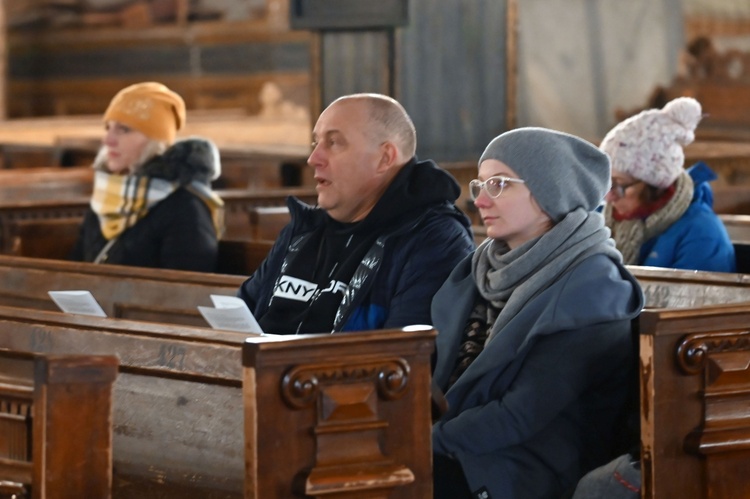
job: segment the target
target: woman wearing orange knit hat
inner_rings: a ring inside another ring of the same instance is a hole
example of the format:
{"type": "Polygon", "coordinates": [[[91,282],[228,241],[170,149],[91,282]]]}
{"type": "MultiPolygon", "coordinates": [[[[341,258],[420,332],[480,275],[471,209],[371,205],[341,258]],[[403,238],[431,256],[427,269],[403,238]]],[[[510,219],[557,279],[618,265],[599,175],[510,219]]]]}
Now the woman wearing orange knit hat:
{"type": "Polygon", "coordinates": [[[84,219],[78,241],[72,255],[73,260],[126,265],[215,272],[219,237],[223,229],[223,201],[211,190],[210,183],[220,175],[219,152],[212,142],[199,137],[176,141],[177,131],[183,127],[185,120],[185,103],[179,95],[160,83],[144,82],[125,87],[113,98],[103,117],[105,130],[102,146],[94,162],[95,176],[94,189],[89,209],[84,219]]]}

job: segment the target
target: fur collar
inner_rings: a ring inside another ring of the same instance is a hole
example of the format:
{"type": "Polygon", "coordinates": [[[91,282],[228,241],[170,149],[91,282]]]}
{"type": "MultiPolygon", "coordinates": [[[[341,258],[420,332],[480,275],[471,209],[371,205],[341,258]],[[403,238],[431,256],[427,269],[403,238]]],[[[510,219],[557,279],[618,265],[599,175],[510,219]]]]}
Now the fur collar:
{"type": "Polygon", "coordinates": [[[139,169],[138,173],[149,176],[177,182],[182,186],[194,181],[207,184],[219,177],[221,170],[220,158],[218,150],[214,143],[207,139],[193,137],[176,142],[162,154],[150,159],[139,169]]]}

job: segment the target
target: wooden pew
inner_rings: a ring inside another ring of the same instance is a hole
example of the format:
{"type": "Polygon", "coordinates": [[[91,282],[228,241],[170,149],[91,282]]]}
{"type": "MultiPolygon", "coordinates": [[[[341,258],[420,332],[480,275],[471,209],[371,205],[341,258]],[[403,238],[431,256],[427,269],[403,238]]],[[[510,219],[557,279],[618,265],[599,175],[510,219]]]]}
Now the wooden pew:
{"type": "MultiPolygon", "coordinates": [[[[114,390],[113,497],[138,499],[192,497],[239,498],[256,489],[258,498],[290,498],[278,485],[290,491],[300,463],[318,464],[308,479],[314,481],[327,471],[350,486],[363,479],[362,470],[372,471],[372,484],[397,488],[390,497],[431,497],[430,448],[429,361],[434,333],[433,329],[380,331],[351,334],[247,339],[246,334],[207,329],[0,307],[0,342],[12,351],[62,353],[84,350],[91,354],[118,355],[121,369],[114,390]],[[317,386],[310,395],[321,396],[322,410],[315,427],[329,435],[315,437],[319,446],[311,445],[312,416],[317,406],[305,397],[308,381],[317,386]],[[246,353],[246,359],[254,359],[252,374],[242,368],[242,346],[248,342],[257,344],[258,354],[246,353]],[[243,421],[243,384],[251,390],[244,395],[249,412],[259,424],[245,434],[249,420],[243,421]],[[322,444],[346,443],[351,437],[359,444],[323,451],[322,444]],[[254,468],[263,474],[244,478],[254,468]],[[287,454],[279,449],[296,449],[287,454]],[[279,401],[280,388],[286,391],[279,401]]],[[[354,497],[376,497],[363,484],[354,497]]]]}
{"type": "Polygon", "coordinates": [[[269,253],[274,243],[272,240],[233,240],[223,239],[219,241],[219,249],[217,273],[222,274],[238,275],[247,278],[255,272],[269,253]]]}
{"type": "MultiPolygon", "coordinates": [[[[694,410],[701,405],[699,389],[691,392],[684,389],[689,384],[692,391],[702,375],[687,379],[682,375],[676,376],[677,341],[689,331],[672,330],[667,337],[654,332],[666,324],[655,326],[656,322],[673,314],[677,316],[684,314],[686,327],[693,325],[688,317],[695,317],[708,312],[717,323],[723,323],[722,313],[738,308],[748,309],[750,298],[750,275],[710,272],[699,272],[649,267],[628,266],[642,286],[646,299],[646,307],[639,320],[640,332],[641,371],[640,375],[641,395],[641,434],[643,482],[642,498],[680,497],[739,497],[743,495],[710,495],[699,478],[701,471],[699,458],[686,454],[682,449],[682,439],[699,424],[694,410]],[[684,493],[690,487],[699,492],[684,493]],[[686,420],[683,416],[685,411],[691,415],[686,420]]],[[[699,348],[692,354],[696,358],[701,355],[699,348]]]]}
{"type": "Polygon", "coordinates": [[[436,330],[425,327],[346,334],[248,338],[243,348],[245,416],[246,499],[268,499],[296,497],[377,498],[432,499],[430,383],[430,361],[436,330]]]}
{"type": "Polygon", "coordinates": [[[722,186],[712,185],[714,200],[713,208],[716,213],[721,214],[739,214],[750,215],[750,185],[726,185],[722,186]]]}
{"type": "Polygon", "coordinates": [[[159,269],[153,269],[29,258],[0,255],[0,304],[10,306],[42,310],[58,310],[47,294],[51,290],[90,290],[109,317],[187,325],[208,326],[196,308],[200,305],[211,306],[210,294],[234,295],[246,276],[216,274],[159,269]]]}
{"type": "Polygon", "coordinates": [[[42,168],[48,165],[61,165],[61,151],[56,147],[51,147],[46,145],[28,144],[2,143],[0,146],[0,168],[5,169],[19,169],[42,168]]]}
{"type": "Polygon", "coordinates": [[[723,214],[719,216],[727,230],[734,247],[738,273],[750,273],[750,215],[735,215],[723,214]]]}
{"type": "Polygon", "coordinates": [[[9,227],[7,233],[9,237],[9,247],[7,254],[15,256],[22,256],[38,258],[65,260],[69,258],[78,238],[80,231],[81,221],[73,218],[62,218],[60,219],[24,219],[16,221],[9,227]]]}
{"type": "MultiPolygon", "coordinates": [[[[294,196],[312,204],[316,203],[317,194],[314,189],[304,187],[296,188],[258,191],[242,190],[234,190],[216,191],[225,203],[225,215],[226,229],[224,237],[233,240],[252,239],[253,230],[249,218],[251,209],[257,207],[284,206],[288,196],[294,196]]],[[[43,220],[60,219],[81,221],[89,205],[90,196],[76,198],[39,200],[31,202],[19,201],[6,203],[0,198],[0,253],[12,253],[14,243],[13,232],[18,232],[17,225],[23,220],[43,220]]]]}
{"type": "MultiPolygon", "coordinates": [[[[20,220],[14,223],[9,232],[12,241],[8,254],[12,256],[64,260],[68,259],[78,237],[80,226],[80,222],[74,219],[43,219],[41,220],[20,220]]],[[[220,239],[218,247],[218,264],[216,273],[249,276],[257,269],[270,250],[273,244],[273,240],[242,240],[220,239]]],[[[271,230],[264,228],[260,232],[271,230]]],[[[253,227],[253,234],[257,233],[253,227]]]]}
{"type": "Polygon", "coordinates": [[[249,217],[251,229],[252,239],[257,240],[268,240],[272,241],[276,239],[281,231],[291,220],[289,210],[287,206],[259,206],[250,208],[249,213],[249,217]]]}
{"type": "Polygon", "coordinates": [[[113,424],[113,498],[144,499],[197,497],[242,498],[244,468],[243,453],[241,373],[241,347],[248,335],[202,328],[94,317],[0,306],[0,344],[13,351],[68,355],[79,351],[94,355],[116,355],[120,362],[119,374],[114,388],[113,424]]]}
{"type": "Polygon", "coordinates": [[[478,169],[478,164],[474,161],[465,161],[461,162],[449,162],[439,163],[439,166],[445,170],[453,176],[459,184],[461,190],[461,194],[456,202],[456,206],[467,215],[473,224],[481,224],[478,211],[470,197],[469,192],[469,182],[477,177],[478,169]]]}
{"type": "Polygon", "coordinates": [[[646,300],[646,308],[654,308],[687,309],[721,304],[750,302],[750,275],[715,272],[692,271],[652,267],[632,266],[627,266],[642,287],[646,300]]]}
{"type": "MultiPolygon", "coordinates": [[[[718,176],[717,180],[711,184],[716,187],[738,185],[743,185],[747,186],[750,182],[750,145],[745,141],[721,140],[700,140],[701,132],[706,129],[710,118],[706,118],[698,127],[695,134],[700,138],[685,147],[685,167],[689,167],[697,161],[705,161],[718,176]]],[[[710,113],[704,105],[704,112],[710,113]]]]}
{"type": "Polygon", "coordinates": [[[750,303],[693,309],[671,310],[645,310],[640,317],[641,414],[643,498],[729,498],[750,497],[750,409],[750,332],[750,303]]]}
{"type": "Polygon", "coordinates": [[[750,215],[726,214],[720,214],[719,217],[728,231],[730,238],[733,242],[740,242],[746,244],[750,244],[750,215]]]}
{"type": "Polygon", "coordinates": [[[73,199],[90,196],[92,191],[94,173],[92,169],[88,167],[65,168],[53,167],[40,167],[26,170],[0,170],[0,201],[3,205],[15,202],[32,202],[53,199],[73,199]]]}
{"type": "Polygon", "coordinates": [[[17,497],[32,497],[38,499],[62,499],[72,497],[111,498],[112,476],[112,400],[113,384],[117,376],[117,357],[81,355],[49,356],[15,352],[2,348],[0,352],[0,478],[6,491],[17,497]]]}
{"type": "MultiPolygon", "coordinates": [[[[644,287],[648,300],[648,306],[693,307],[698,304],[713,303],[742,299],[747,299],[747,279],[743,276],[731,274],[677,271],[666,269],[657,269],[638,267],[630,267],[644,287]]],[[[97,272],[107,266],[92,266],[91,272],[97,272]]],[[[120,269],[130,274],[135,269],[120,269]]],[[[55,262],[63,265],[71,262],[55,262]]],[[[49,276],[49,269],[43,275],[49,276]]],[[[131,292],[137,283],[131,286],[131,292]]],[[[43,282],[48,282],[48,278],[43,282]]]]}

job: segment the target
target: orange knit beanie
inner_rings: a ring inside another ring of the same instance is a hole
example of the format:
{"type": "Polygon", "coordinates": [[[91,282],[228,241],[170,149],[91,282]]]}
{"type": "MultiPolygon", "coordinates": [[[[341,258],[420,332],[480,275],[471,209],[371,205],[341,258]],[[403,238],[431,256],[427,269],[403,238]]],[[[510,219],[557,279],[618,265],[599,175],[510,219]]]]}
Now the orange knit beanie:
{"type": "Polygon", "coordinates": [[[170,145],[174,142],[177,130],[181,129],[185,122],[185,116],[186,112],[184,100],[176,93],[161,83],[153,82],[144,82],[131,85],[118,92],[112,100],[104,115],[105,122],[110,120],[119,122],[142,133],[153,140],[163,141],[170,145]]]}

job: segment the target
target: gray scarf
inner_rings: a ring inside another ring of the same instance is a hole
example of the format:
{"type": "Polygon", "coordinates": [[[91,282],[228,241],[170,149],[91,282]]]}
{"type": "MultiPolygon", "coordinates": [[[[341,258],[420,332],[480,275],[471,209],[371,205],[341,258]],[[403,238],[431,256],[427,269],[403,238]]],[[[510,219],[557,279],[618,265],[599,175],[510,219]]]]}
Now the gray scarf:
{"type": "Polygon", "coordinates": [[[501,313],[495,318],[487,343],[534,297],[546,289],[570,268],[590,255],[601,253],[618,262],[623,260],[610,235],[610,231],[605,225],[601,214],[578,208],[567,215],[546,233],[512,250],[501,240],[487,239],[476,249],[472,262],[472,270],[479,294],[501,313]]]}

